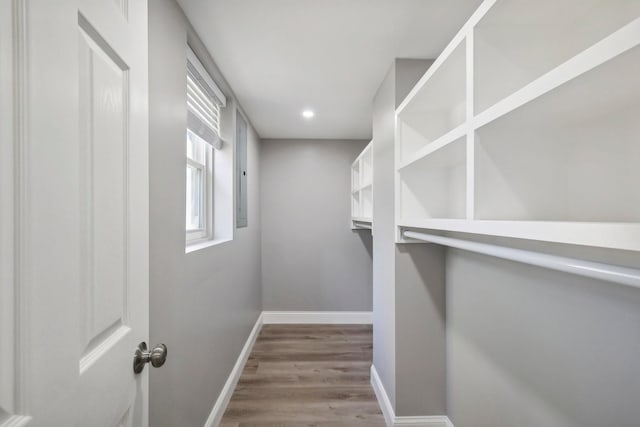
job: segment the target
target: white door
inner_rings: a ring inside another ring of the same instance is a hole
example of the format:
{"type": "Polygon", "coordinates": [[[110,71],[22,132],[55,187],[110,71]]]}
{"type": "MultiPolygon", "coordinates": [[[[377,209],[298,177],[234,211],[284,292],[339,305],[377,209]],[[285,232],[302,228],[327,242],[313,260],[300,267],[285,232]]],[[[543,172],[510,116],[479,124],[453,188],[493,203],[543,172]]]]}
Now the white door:
{"type": "MultiPolygon", "coordinates": [[[[148,339],[148,174],[147,1],[141,0],[1,0],[2,23],[11,22],[13,67],[2,75],[13,74],[13,121],[0,120],[0,124],[13,125],[13,145],[3,144],[3,154],[13,150],[12,187],[3,186],[5,202],[10,191],[14,208],[3,213],[3,247],[12,240],[14,252],[3,254],[3,263],[12,265],[13,273],[2,275],[3,307],[9,307],[2,317],[12,325],[12,332],[0,327],[0,343],[12,342],[14,351],[0,351],[0,426],[84,427],[147,426],[149,366],[136,376],[131,365],[137,344],[148,339]]],[[[2,62],[12,60],[3,50],[2,62]]]]}

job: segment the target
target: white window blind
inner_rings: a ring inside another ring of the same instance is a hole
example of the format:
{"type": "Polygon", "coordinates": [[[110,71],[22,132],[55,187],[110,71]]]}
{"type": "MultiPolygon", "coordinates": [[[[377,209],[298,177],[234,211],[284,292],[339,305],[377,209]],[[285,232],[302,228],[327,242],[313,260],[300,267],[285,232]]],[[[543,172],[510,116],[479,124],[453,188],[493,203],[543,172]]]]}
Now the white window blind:
{"type": "Polygon", "coordinates": [[[188,49],[187,77],[187,91],[188,129],[216,148],[220,148],[220,109],[226,105],[226,98],[222,92],[208,74],[191,49],[188,49]]]}

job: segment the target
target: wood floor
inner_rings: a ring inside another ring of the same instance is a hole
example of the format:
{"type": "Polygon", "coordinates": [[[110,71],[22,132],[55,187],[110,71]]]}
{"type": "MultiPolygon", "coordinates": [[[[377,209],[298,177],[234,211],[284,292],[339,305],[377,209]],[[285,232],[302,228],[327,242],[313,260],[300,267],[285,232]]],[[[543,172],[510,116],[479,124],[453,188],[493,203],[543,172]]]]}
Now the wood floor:
{"type": "Polygon", "coordinates": [[[370,382],[370,368],[372,361],[372,325],[264,325],[261,331],[222,420],[221,427],[301,427],[305,426],[334,427],[360,426],[385,427],[385,423],[370,382]]]}

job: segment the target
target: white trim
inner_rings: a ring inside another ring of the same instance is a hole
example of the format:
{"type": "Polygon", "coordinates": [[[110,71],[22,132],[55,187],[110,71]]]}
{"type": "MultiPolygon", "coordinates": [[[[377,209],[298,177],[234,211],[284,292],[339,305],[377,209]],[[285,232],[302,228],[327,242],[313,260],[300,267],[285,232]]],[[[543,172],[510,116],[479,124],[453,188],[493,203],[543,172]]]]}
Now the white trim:
{"type": "Polygon", "coordinates": [[[393,426],[403,426],[426,427],[453,427],[453,425],[447,416],[424,416],[420,417],[395,417],[393,426]]]}
{"type": "Polygon", "coordinates": [[[203,427],[217,427],[221,421],[227,406],[230,400],[250,354],[257,337],[263,324],[263,314],[260,314],[242,350],[239,355],[237,360],[214,405],[213,408],[206,421],[203,427]]]}
{"type": "Polygon", "coordinates": [[[185,254],[187,254],[221,244],[234,240],[230,238],[214,238],[209,240],[203,240],[187,244],[185,248],[185,254]]]}
{"type": "Polygon", "coordinates": [[[23,427],[27,425],[31,420],[31,417],[15,415],[9,418],[1,424],[0,423],[0,427],[23,427]]]}
{"type": "MultiPolygon", "coordinates": [[[[15,263],[14,254],[15,248],[14,235],[15,223],[14,219],[15,195],[14,169],[15,159],[14,134],[15,91],[14,85],[15,41],[16,36],[13,3],[5,1],[0,4],[0,55],[3,59],[0,63],[0,93],[4,94],[0,100],[0,421],[14,412],[14,397],[16,393],[15,374],[15,346],[16,342],[15,317],[15,281],[14,277],[15,263]]],[[[10,425],[6,419],[0,426],[10,425]]]]}
{"type": "Polygon", "coordinates": [[[14,377],[13,381],[15,397],[13,408],[13,414],[4,424],[13,427],[23,426],[31,422],[31,417],[27,415],[29,411],[31,372],[29,367],[31,342],[29,322],[30,317],[29,276],[30,269],[28,263],[31,212],[29,200],[30,189],[28,156],[30,139],[29,130],[29,120],[30,114],[28,101],[29,95],[29,57],[27,35],[27,9],[26,0],[17,0],[13,2],[13,32],[14,36],[13,69],[14,86],[13,99],[13,173],[11,197],[13,202],[13,215],[12,219],[13,233],[13,299],[14,357],[13,361],[14,377]]]}
{"type": "Polygon", "coordinates": [[[380,378],[374,365],[371,365],[370,374],[370,381],[386,422],[388,427],[392,427],[394,422],[395,416],[394,410],[392,405],[384,388],[384,386],[380,378]]]}
{"type": "Polygon", "coordinates": [[[264,324],[373,324],[373,319],[372,312],[365,311],[361,312],[337,311],[263,311],[263,320],[264,324]]]}
{"type": "Polygon", "coordinates": [[[381,380],[374,365],[371,365],[371,384],[384,416],[387,427],[405,426],[424,427],[454,427],[452,423],[447,416],[396,416],[394,409],[391,403],[381,380]]]}
{"type": "Polygon", "coordinates": [[[202,201],[201,215],[203,215],[205,224],[204,229],[192,230],[185,230],[185,253],[190,252],[189,247],[193,245],[197,246],[203,243],[207,243],[214,239],[215,234],[214,225],[214,206],[213,201],[214,197],[213,193],[214,185],[214,158],[213,147],[205,140],[191,129],[187,129],[187,134],[185,142],[186,170],[190,166],[203,172],[201,193],[202,201]],[[205,164],[193,160],[186,156],[186,148],[190,138],[189,134],[196,138],[201,139],[204,143],[204,150],[205,164]]]}

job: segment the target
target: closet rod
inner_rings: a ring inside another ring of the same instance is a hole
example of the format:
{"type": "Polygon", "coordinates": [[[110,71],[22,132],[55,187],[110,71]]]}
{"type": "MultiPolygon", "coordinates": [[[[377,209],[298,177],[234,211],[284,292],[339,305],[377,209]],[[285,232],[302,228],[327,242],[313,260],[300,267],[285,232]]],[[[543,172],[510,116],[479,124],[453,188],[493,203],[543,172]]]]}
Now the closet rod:
{"type": "Polygon", "coordinates": [[[625,285],[640,288],[640,270],[631,268],[577,259],[494,245],[474,242],[461,239],[446,237],[414,231],[403,231],[402,235],[407,238],[433,243],[518,262],[577,275],[625,285]]]}

